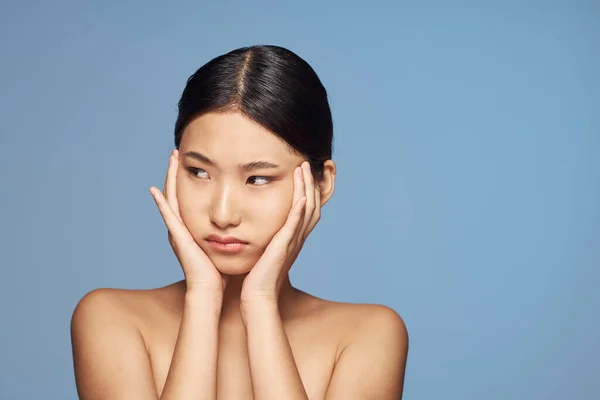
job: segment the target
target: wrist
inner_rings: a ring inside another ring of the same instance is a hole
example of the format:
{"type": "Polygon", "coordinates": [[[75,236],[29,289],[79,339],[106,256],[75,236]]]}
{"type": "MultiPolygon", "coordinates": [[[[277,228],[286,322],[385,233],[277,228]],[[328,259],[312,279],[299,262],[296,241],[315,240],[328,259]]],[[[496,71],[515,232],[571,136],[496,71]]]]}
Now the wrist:
{"type": "Polygon", "coordinates": [[[188,287],[185,294],[185,306],[192,307],[200,306],[206,308],[214,310],[220,314],[221,309],[223,300],[223,294],[217,291],[210,290],[206,290],[205,288],[188,287]]]}
{"type": "Polygon", "coordinates": [[[240,307],[243,309],[252,309],[259,308],[259,309],[267,307],[273,307],[278,308],[279,300],[277,296],[259,296],[254,296],[247,298],[240,298],[240,307]]]}
{"type": "Polygon", "coordinates": [[[204,295],[213,297],[222,298],[224,292],[224,288],[221,284],[211,283],[201,280],[195,280],[185,279],[185,284],[186,294],[190,293],[189,294],[193,296],[200,296],[204,295]]]}
{"type": "Polygon", "coordinates": [[[263,297],[258,297],[253,299],[240,302],[240,309],[244,326],[249,318],[250,319],[265,317],[271,314],[279,314],[279,306],[277,298],[263,297]]]}

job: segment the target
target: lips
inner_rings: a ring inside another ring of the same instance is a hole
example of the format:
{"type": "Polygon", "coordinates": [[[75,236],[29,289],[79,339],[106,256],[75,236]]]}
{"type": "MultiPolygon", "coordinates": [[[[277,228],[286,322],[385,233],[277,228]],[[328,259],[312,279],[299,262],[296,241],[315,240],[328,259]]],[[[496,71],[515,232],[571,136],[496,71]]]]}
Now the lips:
{"type": "Polygon", "coordinates": [[[244,241],[233,236],[222,236],[213,234],[205,238],[207,242],[211,247],[213,249],[219,252],[224,253],[235,254],[243,251],[247,247],[248,243],[244,241]]]}
{"type": "Polygon", "coordinates": [[[249,242],[244,241],[233,236],[222,236],[214,234],[212,234],[207,237],[206,236],[206,240],[216,242],[223,244],[236,244],[234,243],[242,244],[246,244],[249,242]]]}

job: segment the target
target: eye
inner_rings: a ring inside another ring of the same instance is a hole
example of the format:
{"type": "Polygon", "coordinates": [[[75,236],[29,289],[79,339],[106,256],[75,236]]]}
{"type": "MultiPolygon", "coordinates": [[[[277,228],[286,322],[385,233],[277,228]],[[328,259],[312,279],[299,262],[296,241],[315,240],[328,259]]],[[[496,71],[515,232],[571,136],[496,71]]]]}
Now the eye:
{"type": "Polygon", "coordinates": [[[252,176],[247,180],[252,184],[258,186],[264,185],[267,183],[271,182],[272,180],[271,178],[260,176],[252,176]]]}
{"type": "Polygon", "coordinates": [[[192,167],[190,167],[186,169],[193,175],[198,178],[204,179],[208,178],[208,173],[204,170],[200,168],[192,167]],[[198,176],[199,173],[203,175],[202,176],[198,176]]]}

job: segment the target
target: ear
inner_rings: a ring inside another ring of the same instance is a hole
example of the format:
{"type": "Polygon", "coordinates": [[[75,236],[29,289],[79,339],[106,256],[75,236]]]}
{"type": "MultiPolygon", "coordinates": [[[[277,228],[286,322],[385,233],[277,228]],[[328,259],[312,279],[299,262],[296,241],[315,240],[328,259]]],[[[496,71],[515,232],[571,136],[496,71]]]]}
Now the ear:
{"type": "Polygon", "coordinates": [[[322,179],[319,181],[318,185],[320,189],[321,195],[320,194],[321,202],[321,208],[330,199],[333,194],[335,185],[336,171],[336,166],[333,160],[328,160],[324,162],[324,167],[322,179]]]}

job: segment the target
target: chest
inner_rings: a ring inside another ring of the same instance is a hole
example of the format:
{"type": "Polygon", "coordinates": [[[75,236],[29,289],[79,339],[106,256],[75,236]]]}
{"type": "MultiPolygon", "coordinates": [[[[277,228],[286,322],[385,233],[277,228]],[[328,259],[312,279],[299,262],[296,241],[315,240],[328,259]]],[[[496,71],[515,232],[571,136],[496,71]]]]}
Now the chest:
{"type": "MultiPolygon", "coordinates": [[[[319,334],[319,328],[315,326],[287,327],[286,332],[301,379],[310,400],[323,400],[334,368],[337,348],[335,336],[319,334]]],[[[253,398],[246,334],[243,327],[222,327],[219,331],[219,343],[217,373],[217,399],[222,400],[252,400],[253,398]]],[[[177,337],[177,325],[170,329],[163,329],[152,338],[149,351],[156,387],[160,395],[164,386],[170,365],[177,337]]]]}

